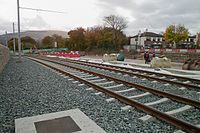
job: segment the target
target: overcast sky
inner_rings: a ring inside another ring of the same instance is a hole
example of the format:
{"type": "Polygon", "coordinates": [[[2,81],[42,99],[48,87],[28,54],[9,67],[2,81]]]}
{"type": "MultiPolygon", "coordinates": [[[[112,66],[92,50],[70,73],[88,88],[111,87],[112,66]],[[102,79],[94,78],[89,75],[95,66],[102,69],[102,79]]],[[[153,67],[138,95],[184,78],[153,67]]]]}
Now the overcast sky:
{"type": "MultiPolygon", "coordinates": [[[[128,21],[128,27],[125,31],[126,34],[132,36],[138,33],[139,30],[144,31],[147,27],[148,31],[150,31],[158,33],[164,32],[167,26],[174,24],[181,24],[188,28],[190,33],[194,35],[195,34],[200,31],[200,0],[20,0],[20,7],[26,7],[43,9],[60,11],[67,12],[66,14],[53,13],[49,12],[45,12],[33,11],[21,9],[20,13],[21,17],[21,31],[34,30],[57,30],[68,31],[75,28],[80,27],[90,27],[103,24],[102,18],[111,14],[122,16],[128,21]]],[[[15,22],[17,31],[17,0],[0,0],[0,34],[4,34],[5,31],[12,32],[12,22],[15,22]]]]}

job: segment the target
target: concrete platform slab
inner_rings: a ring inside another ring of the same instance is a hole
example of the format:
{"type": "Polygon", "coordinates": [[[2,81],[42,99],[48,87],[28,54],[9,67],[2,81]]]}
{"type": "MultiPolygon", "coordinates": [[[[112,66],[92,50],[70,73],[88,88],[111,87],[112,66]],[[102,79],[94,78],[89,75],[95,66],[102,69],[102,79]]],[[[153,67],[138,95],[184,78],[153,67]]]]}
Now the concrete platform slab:
{"type": "Polygon", "coordinates": [[[23,118],[15,119],[15,133],[51,133],[55,132],[70,133],[106,133],[104,130],[97,125],[82,112],[78,109],[74,109],[72,110],[64,111],[53,113],[45,114],[31,117],[27,117],[23,118]]]}

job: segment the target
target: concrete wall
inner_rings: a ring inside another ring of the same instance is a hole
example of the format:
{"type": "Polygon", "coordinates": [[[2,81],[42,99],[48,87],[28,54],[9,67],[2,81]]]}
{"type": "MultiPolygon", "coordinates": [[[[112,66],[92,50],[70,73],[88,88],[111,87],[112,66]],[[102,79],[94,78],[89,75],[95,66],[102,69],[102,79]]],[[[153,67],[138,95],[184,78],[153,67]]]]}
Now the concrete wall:
{"type": "Polygon", "coordinates": [[[9,49],[5,46],[1,44],[0,45],[0,74],[7,63],[10,58],[10,54],[9,49]]]}

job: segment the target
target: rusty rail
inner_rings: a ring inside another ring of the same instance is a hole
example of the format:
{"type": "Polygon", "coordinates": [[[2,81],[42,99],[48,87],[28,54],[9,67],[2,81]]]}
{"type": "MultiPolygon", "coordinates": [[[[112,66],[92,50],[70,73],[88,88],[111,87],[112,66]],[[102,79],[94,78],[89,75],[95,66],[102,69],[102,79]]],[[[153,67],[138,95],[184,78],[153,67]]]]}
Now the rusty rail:
{"type": "MultiPolygon", "coordinates": [[[[90,62],[89,64],[85,63],[81,63],[76,61],[68,61],[70,62],[74,63],[74,62],[81,65],[85,65],[98,68],[106,70],[113,71],[125,74],[132,75],[130,76],[135,76],[148,79],[154,80],[167,83],[176,85],[181,86],[182,86],[196,90],[200,90],[200,87],[198,86],[187,84],[179,82],[172,81],[164,79],[162,79],[158,78],[145,75],[138,74],[125,71],[113,69],[111,68],[107,68],[99,66],[90,65],[90,62]]],[[[67,62],[66,60],[60,59],[59,60],[66,62],[67,62]]],[[[126,69],[125,67],[124,69],[126,69]]]]}
{"type": "MultiPolygon", "coordinates": [[[[132,71],[145,73],[154,74],[156,75],[163,76],[171,78],[176,78],[182,80],[188,80],[188,81],[200,83],[200,80],[196,79],[195,79],[184,77],[172,75],[160,73],[157,73],[144,70],[140,70],[132,68],[127,68],[118,66],[103,64],[101,64],[101,66],[112,67],[116,68],[129,70],[132,71]]],[[[100,63],[88,62],[82,61],[78,60],[80,61],[73,61],[76,62],[80,62],[87,63],[91,64],[100,65],[100,63]]],[[[65,60],[71,61],[73,60],[66,59],[65,60]]]]}
{"type": "MultiPolygon", "coordinates": [[[[157,110],[142,104],[138,102],[123,96],[118,94],[114,92],[97,85],[92,83],[88,81],[78,77],[60,69],[54,67],[33,59],[30,59],[53,69],[60,72],[61,73],[69,76],[87,84],[105,93],[110,96],[114,97],[119,100],[123,102],[147,113],[160,119],[177,127],[178,127],[184,131],[194,133],[198,133],[200,132],[200,128],[196,127],[197,126],[191,125],[192,124],[180,120],[172,116],[166,114],[157,110]]],[[[55,62],[55,64],[63,65],[64,64],[60,64],[55,62]]],[[[42,60],[44,60],[43,58],[42,60]]]]}
{"type": "Polygon", "coordinates": [[[158,90],[148,87],[143,86],[141,85],[126,81],[109,76],[94,72],[83,69],[69,65],[56,62],[51,60],[43,59],[39,58],[39,59],[50,62],[64,66],[75,69],[81,71],[95,75],[108,79],[112,80],[116,82],[124,84],[131,87],[134,87],[143,91],[146,91],[151,93],[157,95],[169,98],[170,99],[190,105],[195,107],[200,108],[200,102],[198,101],[192,100],[187,98],[181,97],[180,96],[169,93],[162,91],[158,90]]]}

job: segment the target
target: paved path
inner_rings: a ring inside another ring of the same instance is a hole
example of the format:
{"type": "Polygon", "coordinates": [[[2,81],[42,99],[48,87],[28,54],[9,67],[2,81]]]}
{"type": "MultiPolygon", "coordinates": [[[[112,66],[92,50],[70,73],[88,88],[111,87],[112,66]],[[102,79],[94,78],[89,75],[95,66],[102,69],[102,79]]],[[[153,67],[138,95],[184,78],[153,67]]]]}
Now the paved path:
{"type": "MultiPolygon", "coordinates": [[[[131,59],[125,59],[124,63],[125,62],[128,62],[140,64],[145,64],[145,60],[131,59]]],[[[171,62],[173,70],[174,69],[182,69],[182,67],[183,63],[181,63],[171,62]]],[[[100,56],[83,56],[83,58],[88,58],[97,59],[101,59],[104,57],[100,56]]]]}

